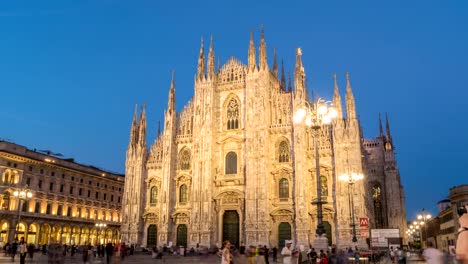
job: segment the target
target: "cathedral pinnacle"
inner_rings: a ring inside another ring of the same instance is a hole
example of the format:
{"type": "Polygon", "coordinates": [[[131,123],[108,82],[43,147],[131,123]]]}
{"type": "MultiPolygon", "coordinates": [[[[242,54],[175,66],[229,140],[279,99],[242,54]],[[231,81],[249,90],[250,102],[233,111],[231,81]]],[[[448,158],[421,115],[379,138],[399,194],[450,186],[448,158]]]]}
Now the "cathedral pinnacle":
{"type": "Polygon", "coordinates": [[[386,136],[387,140],[391,142],[392,140],[391,134],[390,132],[390,128],[388,115],[386,112],[386,136]]]}
{"type": "Polygon", "coordinates": [[[347,85],[346,86],[346,104],[347,118],[348,120],[355,119],[356,119],[356,113],[354,96],[353,95],[350,80],[350,75],[348,71],[346,74],[347,85]]]}
{"type": "Polygon", "coordinates": [[[175,112],[175,71],[172,71],[172,77],[170,89],[169,93],[168,104],[168,111],[170,115],[173,112],[175,112]]]}
{"type": "Polygon", "coordinates": [[[249,72],[253,72],[256,68],[256,52],[254,43],[253,28],[251,31],[250,38],[250,42],[248,52],[248,68],[249,72]]]}
{"type": "Polygon", "coordinates": [[[264,70],[268,69],[267,56],[266,47],[266,43],[264,35],[264,29],[262,24],[261,29],[261,39],[259,49],[259,68],[260,70],[264,70]]]}
{"type": "Polygon", "coordinates": [[[158,120],[158,128],[157,137],[159,138],[161,134],[161,127],[160,120],[158,120]]]}
{"type": "Polygon", "coordinates": [[[341,97],[339,92],[339,88],[337,82],[337,76],[335,72],[333,76],[334,80],[334,86],[333,105],[335,109],[336,109],[338,114],[337,118],[340,119],[341,119],[343,114],[342,110],[342,106],[341,97]]]}
{"type": "Polygon", "coordinates": [[[200,53],[199,55],[197,71],[197,79],[200,80],[204,79],[205,75],[205,65],[204,48],[204,43],[203,38],[202,36],[201,41],[200,53]]]}
{"type": "Polygon", "coordinates": [[[133,119],[130,134],[130,145],[129,147],[133,146],[137,143],[138,139],[138,115],[137,117],[138,109],[138,104],[135,104],[135,107],[133,119]]]}
{"type": "Polygon", "coordinates": [[[138,145],[142,147],[146,148],[146,104],[144,104],[141,109],[139,125],[138,124],[139,130],[138,145]]]}
{"type": "Polygon", "coordinates": [[[304,90],[306,89],[305,84],[305,73],[304,68],[302,62],[302,52],[301,48],[297,48],[296,53],[296,60],[294,78],[294,88],[296,99],[301,102],[307,99],[306,95],[307,95],[306,91],[304,90]]]}
{"type": "Polygon", "coordinates": [[[213,79],[215,74],[215,59],[213,41],[213,36],[211,36],[210,41],[209,53],[208,58],[208,77],[209,79],[213,79]]]}
{"type": "Polygon", "coordinates": [[[276,49],[274,49],[274,57],[273,68],[273,72],[274,76],[278,79],[278,66],[277,62],[276,49]]]}
{"type": "Polygon", "coordinates": [[[383,137],[383,130],[381,116],[379,112],[379,137],[383,137]]]}
{"type": "Polygon", "coordinates": [[[281,64],[281,89],[284,91],[286,91],[286,83],[285,76],[284,67],[284,63],[282,59],[281,64]]]}

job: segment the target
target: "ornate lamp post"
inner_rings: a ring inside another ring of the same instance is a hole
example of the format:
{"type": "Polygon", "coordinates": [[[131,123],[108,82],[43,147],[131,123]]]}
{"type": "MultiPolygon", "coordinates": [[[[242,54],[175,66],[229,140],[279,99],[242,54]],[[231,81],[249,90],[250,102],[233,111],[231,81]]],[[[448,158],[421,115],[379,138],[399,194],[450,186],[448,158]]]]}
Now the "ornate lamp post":
{"type": "MultiPolygon", "coordinates": [[[[420,224],[422,228],[423,227],[424,227],[424,231],[425,243],[427,246],[427,229],[426,224],[428,220],[432,218],[432,216],[431,214],[426,212],[424,208],[423,208],[421,213],[417,215],[417,219],[418,221],[414,221],[417,222],[419,221],[419,226],[420,224]]],[[[421,244],[422,242],[422,233],[421,235],[421,244]]],[[[419,231],[422,232],[422,230],[419,231]]]]}
{"type": "Polygon", "coordinates": [[[352,225],[351,223],[352,229],[352,233],[353,237],[352,238],[352,242],[357,242],[356,232],[356,228],[354,210],[354,192],[353,187],[355,182],[363,179],[365,177],[361,174],[357,173],[353,173],[347,174],[346,173],[339,176],[339,181],[343,181],[348,183],[348,192],[350,203],[350,209],[352,216],[351,215],[352,221],[352,225]]]}
{"type": "MultiPolygon", "coordinates": [[[[99,231],[97,240],[98,239],[99,240],[99,232],[102,236],[102,229],[104,229],[108,226],[107,225],[106,223],[99,222],[94,225],[98,228],[99,231]]],[[[97,241],[99,242],[97,243],[101,243],[101,241],[97,241]]]]}
{"type": "Polygon", "coordinates": [[[293,118],[294,123],[298,124],[304,122],[306,126],[311,128],[314,132],[315,157],[316,167],[317,198],[317,200],[312,202],[312,203],[317,205],[317,216],[318,220],[317,225],[316,234],[320,236],[325,233],[323,222],[322,204],[327,203],[321,200],[321,194],[322,193],[321,186],[320,171],[319,162],[319,144],[320,128],[331,123],[333,118],[337,117],[337,111],[332,107],[330,103],[319,97],[315,102],[310,103],[306,101],[304,107],[297,109],[293,118]]]}
{"type": "Polygon", "coordinates": [[[33,194],[27,187],[27,185],[23,188],[19,188],[13,192],[14,197],[16,197],[18,202],[17,211],[17,218],[15,232],[15,239],[18,240],[19,227],[21,216],[21,212],[22,202],[32,198],[33,194]]]}

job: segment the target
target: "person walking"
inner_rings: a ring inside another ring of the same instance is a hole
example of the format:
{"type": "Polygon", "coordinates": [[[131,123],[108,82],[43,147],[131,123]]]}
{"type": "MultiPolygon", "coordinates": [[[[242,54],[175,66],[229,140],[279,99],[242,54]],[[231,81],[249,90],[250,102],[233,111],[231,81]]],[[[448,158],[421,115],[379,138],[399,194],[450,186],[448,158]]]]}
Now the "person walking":
{"type": "Polygon", "coordinates": [[[33,257],[35,249],[34,245],[31,243],[30,243],[27,249],[27,251],[31,260],[33,259],[33,257]]]}
{"type": "Polygon", "coordinates": [[[111,256],[112,258],[114,248],[112,244],[111,243],[107,243],[106,248],[105,246],[106,260],[107,264],[110,264],[111,256]]]}
{"type": "Polygon", "coordinates": [[[18,250],[18,242],[16,238],[15,240],[11,245],[10,250],[10,254],[12,261],[13,263],[14,261],[14,259],[18,250]]]}
{"type": "Polygon", "coordinates": [[[464,210],[460,207],[459,214],[459,218],[458,220],[460,225],[460,229],[458,231],[458,236],[456,244],[456,256],[458,261],[463,264],[468,264],[468,212],[467,214],[468,209],[468,205],[465,205],[464,210]]]}
{"type": "Polygon", "coordinates": [[[286,246],[282,249],[281,254],[283,257],[283,264],[292,264],[292,248],[291,250],[292,241],[288,240],[286,242],[286,246]]]}
{"type": "Polygon", "coordinates": [[[20,264],[25,264],[25,260],[27,255],[27,246],[24,240],[24,237],[22,237],[20,242],[19,245],[19,250],[20,260],[20,264]]]}
{"type": "Polygon", "coordinates": [[[268,264],[269,264],[269,247],[268,249],[266,245],[264,245],[263,254],[264,252],[265,263],[268,264]]]}
{"type": "Polygon", "coordinates": [[[273,263],[274,261],[276,264],[277,260],[277,251],[278,251],[276,246],[272,249],[272,253],[273,257],[272,255],[273,259],[273,263]]]}
{"type": "Polygon", "coordinates": [[[230,248],[231,244],[230,241],[226,240],[225,242],[224,240],[222,247],[221,260],[221,264],[231,264],[232,262],[232,256],[230,252],[230,248]]]}
{"type": "Polygon", "coordinates": [[[433,245],[431,241],[428,241],[427,243],[427,247],[424,251],[423,253],[423,257],[425,258],[427,264],[438,264],[443,263],[443,255],[441,251],[433,247],[433,245]]]}

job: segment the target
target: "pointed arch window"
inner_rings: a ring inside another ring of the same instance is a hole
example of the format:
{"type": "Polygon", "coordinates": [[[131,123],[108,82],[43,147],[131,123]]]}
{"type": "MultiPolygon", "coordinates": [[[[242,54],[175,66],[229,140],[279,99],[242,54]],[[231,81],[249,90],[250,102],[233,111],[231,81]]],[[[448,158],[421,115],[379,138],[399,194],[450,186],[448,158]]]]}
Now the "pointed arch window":
{"type": "Polygon", "coordinates": [[[239,105],[236,99],[232,98],[229,102],[227,106],[227,129],[229,130],[234,129],[238,129],[239,125],[239,105]]]}
{"type": "Polygon", "coordinates": [[[154,206],[157,202],[157,191],[158,191],[156,186],[154,186],[151,188],[150,195],[150,205],[154,206]]]}
{"type": "Polygon", "coordinates": [[[325,176],[320,176],[321,190],[321,196],[328,196],[328,178],[325,176]]]}
{"type": "Polygon", "coordinates": [[[179,169],[182,170],[188,170],[190,169],[190,165],[191,159],[190,153],[188,150],[184,150],[180,153],[179,162],[179,169]]]}
{"type": "Polygon", "coordinates": [[[290,152],[289,149],[289,145],[287,141],[282,141],[279,145],[279,162],[289,162],[290,156],[289,157],[290,152]]]}
{"type": "Polygon", "coordinates": [[[289,198],[289,181],[285,178],[281,178],[279,182],[279,198],[282,199],[289,198]]]}
{"type": "Polygon", "coordinates": [[[382,228],[384,224],[383,217],[382,198],[381,189],[380,184],[376,183],[372,188],[372,193],[374,210],[376,227],[378,228],[382,228]]]}
{"type": "Polygon", "coordinates": [[[179,203],[182,204],[186,204],[188,200],[187,187],[187,186],[188,185],[184,184],[180,186],[179,193],[179,203]]]}
{"type": "Polygon", "coordinates": [[[234,152],[228,152],[225,159],[225,174],[237,174],[237,154],[234,152]]]}

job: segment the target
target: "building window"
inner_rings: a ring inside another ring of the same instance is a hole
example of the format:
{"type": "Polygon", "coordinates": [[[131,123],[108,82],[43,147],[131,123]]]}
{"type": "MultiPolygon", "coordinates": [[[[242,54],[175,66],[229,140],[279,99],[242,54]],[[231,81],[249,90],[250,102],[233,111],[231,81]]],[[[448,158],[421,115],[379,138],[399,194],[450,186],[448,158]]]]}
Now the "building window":
{"type": "Polygon", "coordinates": [[[187,186],[184,184],[180,186],[179,193],[179,203],[182,204],[186,204],[188,199],[187,194],[187,186]]]}
{"type": "Polygon", "coordinates": [[[82,209],[80,208],[78,208],[77,213],[77,217],[81,217],[82,215],[82,209]]]}
{"type": "Polygon", "coordinates": [[[74,177],[72,175],[71,180],[74,181],[74,177]]]}
{"type": "Polygon", "coordinates": [[[234,129],[238,129],[239,125],[239,107],[238,103],[236,99],[232,98],[229,102],[227,106],[227,129],[229,130],[234,129]]]}
{"type": "Polygon", "coordinates": [[[51,204],[48,203],[46,209],[46,214],[51,214],[51,204]]]}
{"type": "Polygon", "coordinates": [[[104,192],[103,200],[106,201],[107,194],[105,193],[104,192]]]}
{"type": "Polygon", "coordinates": [[[67,209],[67,217],[71,217],[72,213],[72,208],[69,206],[67,209]]]}
{"type": "Polygon", "coordinates": [[[151,188],[150,197],[150,204],[153,205],[157,203],[157,188],[158,187],[154,186],[151,188]]]}
{"type": "Polygon", "coordinates": [[[81,197],[82,193],[82,188],[79,188],[79,194],[81,197]]]}
{"type": "Polygon", "coordinates": [[[320,176],[321,190],[321,196],[328,196],[328,178],[325,176],[320,176]]]}
{"type": "Polygon", "coordinates": [[[189,170],[190,168],[190,163],[191,159],[189,150],[186,149],[182,151],[179,156],[179,169],[182,170],[189,170]]]}
{"type": "Polygon", "coordinates": [[[38,184],[38,188],[41,189],[42,189],[42,180],[39,180],[38,184]]]}
{"type": "Polygon", "coordinates": [[[99,193],[97,191],[95,194],[95,198],[98,199],[99,199],[99,193]]]}
{"type": "Polygon", "coordinates": [[[111,199],[110,199],[112,203],[114,199],[113,200],[114,196],[115,195],[111,195],[111,199]]]}
{"type": "Polygon", "coordinates": [[[89,198],[91,193],[90,189],[89,191],[88,189],[88,193],[87,197],[89,198]]]}
{"type": "Polygon", "coordinates": [[[74,188],[73,186],[70,186],[70,194],[74,195],[73,194],[74,188]]]}
{"type": "Polygon", "coordinates": [[[36,213],[40,213],[40,208],[41,210],[40,206],[41,208],[41,203],[40,202],[36,202],[35,205],[34,213],[35,212],[36,213]]]}
{"type": "Polygon", "coordinates": [[[281,178],[279,182],[279,198],[289,198],[289,181],[285,178],[281,178]]]}
{"type": "Polygon", "coordinates": [[[225,159],[225,174],[237,174],[237,154],[234,152],[228,152],[225,159]]]}
{"type": "Polygon", "coordinates": [[[31,166],[29,166],[29,171],[33,171],[33,167],[31,166]]]}
{"type": "Polygon", "coordinates": [[[49,191],[53,191],[53,188],[54,184],[52,181],[49,186],[49,191]]]}
{"type": "Polygon", "coordinates": [[[40,169],[40,174],[43,174],[44,172],[44,170],[42,169],[40,169]]]}
{"type": "Polygon", "coordinates": [[[59,205],[57,209],[57,214],[58,216],[62,216],[63,214],[62,210],[63,212],[63,206],[61,205],[59,205]]]}
{"type": "Polygon", "coordinates": [[[279,162],[289,162],[289,153],[290,153],[289,149],[289,145],[286,141],[282,141],[279,145],[279,162]]]}
{"type": "Polygon", "coordinates": [[[2,206],[1,209],[4,210],[9,210],[10,204],[10,194],[9,192],[5,192],[3,198],[2,202],[2,206]]]}
{"type": "Polygon", "coordinates": [[[55,176],[55,172],[51,172],[51,176],[55,176]]]}
{"type": "Polygon", "coordinates": [[[63,192],[64,185],[62,183],[60,187],[60,192],[63,192]]]}
{"type": "Polygon", "coordinates": [[[26,181],[26,184],[29,186],[31,182],[31,178],[29,176],[26,181]]]}
{"type": "Polygon", "coordinates": [[[122,202],[121,201],[121,197],[119,195],[118,199],[118,203],[122,202]]]}

